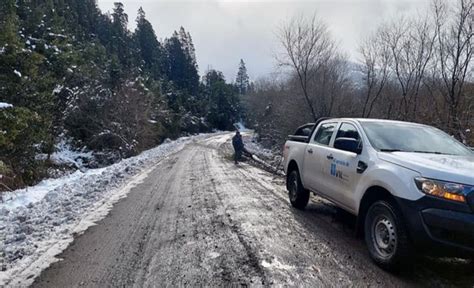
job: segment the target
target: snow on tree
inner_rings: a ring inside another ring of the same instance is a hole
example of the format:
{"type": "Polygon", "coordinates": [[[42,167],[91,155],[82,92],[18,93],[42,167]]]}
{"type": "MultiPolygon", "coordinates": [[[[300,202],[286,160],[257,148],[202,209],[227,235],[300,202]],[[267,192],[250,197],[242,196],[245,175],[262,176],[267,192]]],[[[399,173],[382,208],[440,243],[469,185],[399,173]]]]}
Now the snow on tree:
{"type": "Polygon", "coordinates": [[[85,149],[99,156],[92,160],[91,166],[107,165],[124,157],[133,155],[158,144],[168,137],[177,137],[184,133],[197,133],[211,130],[207,118],[209,108],[205,92],[201,91],[195,50],[190,33],[181,28],[162,44],[158,41],[152,25],[146,18],[144,9],[139,9],[136,30],[132,32],[128,28],[129,20],[122,3],[116,3],[112,13],[103,14],[97,6],[96,0],[38,1],[14,0],[1,0],[0,5],[0,102],[11,103],[13,107],[2,104],[0,111],[0,161],[8,172],[1,175],[11,175],[12,182],[7,184],[4,177],[0,182],[12,188],[33,184],[42,178],[48,176],[49,160],[61,141],[66,141],[79,150],[85,149]]]}

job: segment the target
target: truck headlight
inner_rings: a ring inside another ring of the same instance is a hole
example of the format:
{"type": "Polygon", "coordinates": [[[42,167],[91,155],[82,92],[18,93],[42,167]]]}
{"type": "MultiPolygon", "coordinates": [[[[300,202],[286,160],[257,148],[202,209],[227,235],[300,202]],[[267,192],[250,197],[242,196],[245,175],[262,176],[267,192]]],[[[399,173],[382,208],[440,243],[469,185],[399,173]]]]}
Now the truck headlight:
{"type": "Polygon", "coordinates": [[[466,203],[466,195],[473,191],[474,187],[466,185],[455,183],[446,182],[442,181],[418,177],[414,179],[419,190],[426,194],[433,196],[450,200],[458,202],[466,203]]]}

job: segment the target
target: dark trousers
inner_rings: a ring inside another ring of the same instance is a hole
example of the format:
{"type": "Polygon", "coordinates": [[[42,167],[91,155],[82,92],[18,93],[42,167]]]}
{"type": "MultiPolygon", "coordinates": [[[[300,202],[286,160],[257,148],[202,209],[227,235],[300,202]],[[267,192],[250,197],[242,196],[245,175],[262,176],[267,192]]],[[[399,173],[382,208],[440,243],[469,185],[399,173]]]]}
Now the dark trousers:
{"type": "Polygon", "coordinates": [[[234,157],[235,163],[239,163],[237,162],[240,161],[242,156],[242,150],[238,149],[235,149],[235,152],[234,157]]]}

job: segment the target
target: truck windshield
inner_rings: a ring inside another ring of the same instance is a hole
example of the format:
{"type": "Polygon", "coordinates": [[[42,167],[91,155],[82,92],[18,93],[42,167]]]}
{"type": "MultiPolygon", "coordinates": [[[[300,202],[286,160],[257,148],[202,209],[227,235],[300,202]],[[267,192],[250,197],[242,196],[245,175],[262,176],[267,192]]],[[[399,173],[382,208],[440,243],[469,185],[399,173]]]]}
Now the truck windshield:
{"type": "Polygon", "coordinates": [[[377,150],[385,152],[406,152],[427,153],[453,155],[470,156],[474,155],[471,150],[447,134],[438,129],[429,126],[425,126],[407,123],[383,122],[376,122],[364,121],[361,124],[368,137],[371,144],[377,150]]]}

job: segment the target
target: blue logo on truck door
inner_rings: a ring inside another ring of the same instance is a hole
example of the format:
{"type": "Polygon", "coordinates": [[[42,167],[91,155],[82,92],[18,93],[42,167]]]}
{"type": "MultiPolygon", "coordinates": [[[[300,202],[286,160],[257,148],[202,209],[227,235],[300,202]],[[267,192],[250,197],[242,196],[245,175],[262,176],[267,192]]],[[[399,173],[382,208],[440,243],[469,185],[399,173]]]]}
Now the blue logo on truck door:
{"type": "Polygon", "coordinates": [[[336,176],[336,165],[335,163],[331,163],[330,172],[331,176],[336,176]]]}
{"type": "Polygon", "coordinates": [[[331,164],[330,167],[330,175],[344,180],[348,180],[344,176],[342,171],[337,169],[338,164],[339,165],[349,167],[349,162],[340,160],[334,159],[331,164]]]}

